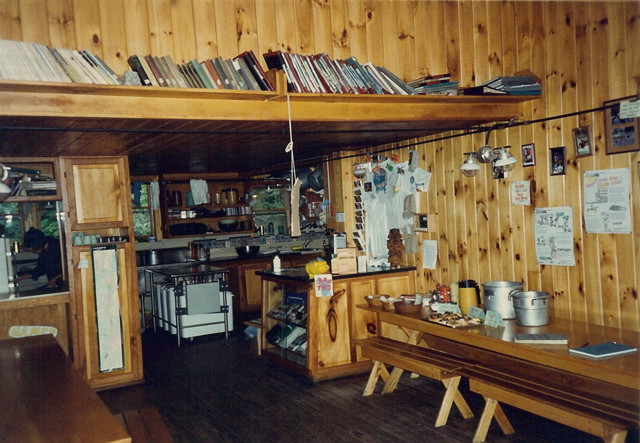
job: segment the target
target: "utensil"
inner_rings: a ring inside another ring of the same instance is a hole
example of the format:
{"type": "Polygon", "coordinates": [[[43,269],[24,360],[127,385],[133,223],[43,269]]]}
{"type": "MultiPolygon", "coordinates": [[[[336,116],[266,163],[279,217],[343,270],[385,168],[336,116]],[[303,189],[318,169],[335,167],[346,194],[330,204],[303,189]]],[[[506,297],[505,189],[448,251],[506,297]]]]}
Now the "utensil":
{"type": "Polygon", "coordinates": [[[259,253],[260,247],[261,246],[255,245],[245,245],[247,246],[236,247],[236,252],[238,256],[245,258],[250,258],[254,257],[259,253]]]}

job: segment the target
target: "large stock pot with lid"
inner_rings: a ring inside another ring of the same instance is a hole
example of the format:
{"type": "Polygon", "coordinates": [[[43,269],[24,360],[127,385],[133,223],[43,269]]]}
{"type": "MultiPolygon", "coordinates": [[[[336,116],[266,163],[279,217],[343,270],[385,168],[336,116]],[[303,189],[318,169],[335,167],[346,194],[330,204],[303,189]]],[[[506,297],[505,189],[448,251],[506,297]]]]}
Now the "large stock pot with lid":
{"type": "Polygon", "coordinates": [[[503,319],[512,319],[516,318],[512,296],[514,292],[522,291],[524,284],[523,282],[509,281],[493,281],[491,282],[486,282],[482,284],[483,290],[483,295],[484,309],[497,312],[501,315],[503,319]]]}

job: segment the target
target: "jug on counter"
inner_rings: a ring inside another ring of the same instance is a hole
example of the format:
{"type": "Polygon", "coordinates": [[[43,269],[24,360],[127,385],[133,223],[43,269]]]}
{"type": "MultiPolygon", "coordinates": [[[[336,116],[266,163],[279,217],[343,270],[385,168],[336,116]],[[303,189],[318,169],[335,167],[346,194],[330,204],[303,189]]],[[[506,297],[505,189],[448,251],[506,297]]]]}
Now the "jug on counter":
{"type": "Polygon", "coordinates": [[[460,308],[463,314],[467,314],[471,306],[478,307],[479,303],[479,298],[480,292],[479,287],[476,281],[467,279],[465,280],[461,280],[458,285],[459,287],[458,291],[459,303],[460,308]]]}

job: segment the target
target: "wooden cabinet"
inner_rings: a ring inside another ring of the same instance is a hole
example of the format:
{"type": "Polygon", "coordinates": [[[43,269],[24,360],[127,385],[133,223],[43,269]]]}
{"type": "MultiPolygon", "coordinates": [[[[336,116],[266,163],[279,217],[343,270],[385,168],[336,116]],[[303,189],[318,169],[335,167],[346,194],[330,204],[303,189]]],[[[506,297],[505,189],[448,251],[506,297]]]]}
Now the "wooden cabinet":
{"type": "Polygon", "coordinates": [[[240,298],[240,304],[242,311],[259,311],[261,308],[261,302],[262,296],[261,292],[262,280],[257,272],[272,268],[271,262],[266,263],[260,263],[246,264],[239,266],[239,272],[242,277],[240,280],[241,287],[240,298]]]}
{"type": "Polygon", "coordinates": [[[363,358],[353,341],[376,335],[378,326],[376,316],[355,306],[365,303],[364,296],[378,293],[381,288],[388,289],[387,294],[397,296],[406,293],[415,293],[415,267],[385,272],[350,276],[334,276],[333,297],[317,297],[313,285],[302,271],[298,273],[290,272],[280,275],[270,272],[261,272],[263,291],[262,340],[263,354],[275,362],[293,370],[315,381],[328,379],[365,372],[371,368],[371,361],[363,358]],[[293,343],[301,332],[299,328],[305,328],[306,348],[304,353],[293,343]],[[297,331],[290,335],[285,335],[291,331],[297,331]],[[299,318],[305,319],[303,324],[299,318]]]}
{"type": "Polygon", "coordinates": [[[36,202],[60,200],[61,196],[59,181],[59,172],[58,159],[49,157],[32,157],[8,158],[0,156],[0,163],[7,168],[8,176],[6,183],[12,190],[12,194],[4,202],[36,202]]]}
{"type": "Polygon", "coordinates": [[[143,377],[138,294],[132,213],[127,159],[123,157],[62,157],[60,161],[64,179],[62,185],[68,223],[65,228],[70,291],[70,319],[74,362],[93,387],[99,389],[109,388],[141,382],[143,377]],[[78,242],[73,241],[80,233],[94,240],[78,242]]]}
{"type": "Polygon", "coordinates": [[[245,201],[245,183],[239,180],[221,181],[217,180],[205,181],[210,199],[210,203],[202,203],[196,204],[193,200],[190,181],[180,180],[164,181],[161,188],[162,228],[163,236],[167,238],[195,235],[210,235],[220,233],[245,233],[254,232],[251,207],[245,201]],[[237,223],[236,226],[223,225],[223,220],[237,223]]]}

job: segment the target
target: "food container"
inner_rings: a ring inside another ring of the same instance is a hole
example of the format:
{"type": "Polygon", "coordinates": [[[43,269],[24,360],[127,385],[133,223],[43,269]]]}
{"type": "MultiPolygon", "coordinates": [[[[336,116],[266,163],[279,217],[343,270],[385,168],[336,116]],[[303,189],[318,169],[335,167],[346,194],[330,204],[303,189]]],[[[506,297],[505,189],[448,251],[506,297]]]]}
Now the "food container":
{"type": "Polygon", "coordinates": [[[401,296],[401,300],[394,302],[394,307],[397,312],[401,314],[411,314],[419,312],[422,308],[422,303],[416,304],[416,296],[401,296]]]}
{"type": "Polygon", "coordinates": [[[381,300],[380,299],[381,295],[368,295],[364,297],[369,307],[378,307],[382,306],[381,300]]]}
{"type": "Polygon", "coordinates": [[[512,293],[513,302],[517,323],[523,326],[543,326],[549,324],[549,293],[545,292],[529,291],[520,291],[512,293]]]}
{"type": "Polygon", "coordinates": [[[487,282],[482,284],[483,290],[484,309],[497,312],[501,315],[503,319],[512,319],[517,317],[514,309],[514,305],[512,297],[515,292],[522,291],[524,284],[523,282],[508,281],[495,281],[493,282],[487,282]]]}

